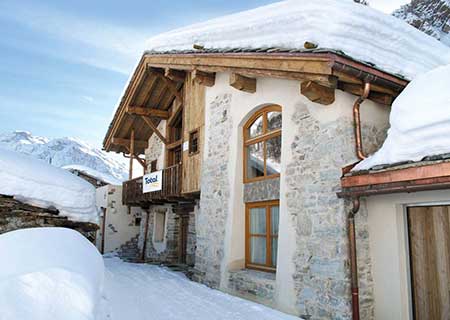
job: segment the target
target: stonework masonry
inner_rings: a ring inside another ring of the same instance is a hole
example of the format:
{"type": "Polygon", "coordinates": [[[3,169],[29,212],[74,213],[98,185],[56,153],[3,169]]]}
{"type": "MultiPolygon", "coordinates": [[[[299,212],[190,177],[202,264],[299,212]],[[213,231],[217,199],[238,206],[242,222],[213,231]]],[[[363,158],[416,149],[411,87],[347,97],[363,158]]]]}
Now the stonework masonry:
{"type": "Polygon", "coordinates": [[[232,294],[270,306],[273,306],[275,291],[275,274],[271,273],[252,270],[239,270],[235,271],[230,271],[228,274],[229,278],[227,288],[232,294]]]}
{"type": "Polygon", "coordinates": [[[280,197],[280,181],[279,177],[274,179],[264,180],[256,182],[244,184],[244,203],[261,201],[278,200],[280,197]]]}
{"type": "Polygon", "coordinates": [[[208,133],[206,137],[207,141],[203,164],[201,181],[202,185],[200,203],[200,210],[197,217],[197,245],[195,266],[197,273],[196,280],[215,288],[219,287],[221,275],[221,262],[224,256],[224,246],[226,222],[229,207],[230,189],[228,181],[228,166],[230,155],[230,147],[228,143],[218,143],[217,139],[231,136],[232,124],[230,114],[231,94],[218,95],[212,102],[207,109],[209,120],[206,124],[208,133]]]}
{"type": "MultiPolygon", "coordinates": [[[[147,171],[150,172],[151,167],[151,162],[157,159],[157,170],[162,169],[164,165],[164,146],[162,142],[156,134],[153,134],[149,139],[148,143],[148,147],[145,151],[145,158],[147,165],[147,171]]],[[[165,129],[165,121],[161,121],[158,126],[158,130],[163,133],[165,129]]]]}
{"type": "MultiPolygon", "coordinates": [[[[312,319],[349,319],[351,314],[347,233],[346,219],[350,206],[335,196],[340,184],[341,168],[355,161],[353,124],[350,118],[343,117],[325,124],[319,122],[310,114],[306,105],[298,103],[292,119],[296,129],[296,134],[291,146],[292,157],[286,168],[285,174],[287,210],[293,222],[297,226],[294,282],[297,299],[297,307],[299,314],[312,319]]],[[[373,300],[371,270],[367,224],[367,211],[362,209],[357,218],[358,258],[360,285],[361,319],[373,319],[373,300]]],[[[386,128],[363,126],[364,145],[369,153],[374,151],[384,139],[386,128]]]]}
{"type": "Polygon", "coordinates": [[[145,224],[148,223],[147,243],[146,248],[145,261],[152,263],[167,263],[165,264],[177,263],[178,255],[178,244],[179,222],[179,218],[172,210],[170,204],[165,206],[151,206],[143,215],[138,242],[139,251],[142,252],[143,247],[145,228],[146,230],[145,224]],[[165,227],[165,236],[163,242],[154,242],[154,235],[155,221],[154,217],[157,212],[166,214],[165,227]]]}

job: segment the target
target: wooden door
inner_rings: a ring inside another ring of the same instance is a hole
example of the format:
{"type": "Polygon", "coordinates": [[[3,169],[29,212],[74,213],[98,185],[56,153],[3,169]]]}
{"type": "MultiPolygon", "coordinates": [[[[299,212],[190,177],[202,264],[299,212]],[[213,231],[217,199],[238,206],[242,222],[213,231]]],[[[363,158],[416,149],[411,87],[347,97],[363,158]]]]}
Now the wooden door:
{"type": "Polygon", "coordinates": [[[414,320],[450,320],[450,213],[449,206],[433,206],[431,207],[413,207],[408,209],[408,222],[410,254],[413,307],[414,320]]]}
{"type": "Polygon", "coordinates": [[[182,215],[180,218],[181,221],[180,226],[180,235],[179,244],[180,242],[179,251],[179,263],[186,264],[187,246],[188,230],[189,220],[189,216],[187,215],[182,215]]]}

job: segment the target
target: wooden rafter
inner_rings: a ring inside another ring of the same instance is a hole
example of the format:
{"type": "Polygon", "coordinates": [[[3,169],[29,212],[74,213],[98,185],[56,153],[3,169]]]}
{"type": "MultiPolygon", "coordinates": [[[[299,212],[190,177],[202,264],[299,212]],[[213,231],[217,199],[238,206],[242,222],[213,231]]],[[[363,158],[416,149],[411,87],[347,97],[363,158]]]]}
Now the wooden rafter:
{"type": "MultiPolygon", "coordinates": [[[[112,140],[112,144],[117,145],[123,146],[127,148],[127,150],[131,150],[129,149],[131,141],[130,139],[118,138],[113,137],[112,140]]],[[[135,148],[142,149],[146,149],[148,146],[148,141],[139,140],[135,140],[134,143],[135,148]]]]}
{"type": "Polygon", "coordinates": [[[164,70],[159,69],[150,67],[150,71],[154,73],[157,76],[164,82],[168,89],[181,103],[182,99],[183,101],[181,93],[178,90],[176,82],[173,81],[166,77],[165,74],[164,70]]]}
{"type": "Polygon", "coordinates": [[[154,108],[140,107],[128,107],[126,111],[130,114],[141,116],[148,116],[160,118],[164,119],[168,119],[169,117],[169,112],[167,111],[154,108]]]}
{"type": "Polygon", "coordinates": [[[174,105],[174,110],[171,115],[167,122],[168,126],[173,126],[174,123],[178,115],[182,112],[183,108],[183,105],[179,103],[178,104],[176,107],[174,105]]]}
{"type": "Polygon", "coordinates": [[[166,146],[168,144],[167,140],[161,133],[151,119],[151,118],[144,116],[142,116],[142,118],[152,130],[166,146]]]}
{"type": "Polygon", "coordinates": [[[249,93],[255,93],[256,91],[256,79],[247,77],[240,74],[235,73],[231,73],[230,78],[230,86],[234,87],[235,89],[249,93]]]}
{"type": "Polygon", "coordinates": [[[146,163],[145,159],[140,158],[139,156],[134,153],[133,155],[134,157],[143,168],[146,169],[146,163]]]}

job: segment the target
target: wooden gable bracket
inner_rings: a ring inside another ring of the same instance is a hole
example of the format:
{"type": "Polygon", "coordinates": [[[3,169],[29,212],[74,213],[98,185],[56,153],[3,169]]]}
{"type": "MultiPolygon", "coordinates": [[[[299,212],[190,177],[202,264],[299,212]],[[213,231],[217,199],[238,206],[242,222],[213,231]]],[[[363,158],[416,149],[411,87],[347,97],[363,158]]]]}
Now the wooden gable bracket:
{"type": "Polygon", "coordinates": [[[204,86],[211,87],[215,85],[215,80],[216,74],[214,73],[205,72],[194,69],[192,72],[192,79],[194,82],[204,86]]]}
{"type": "Polygon", "coordinates": [[[141,158],[137,155],[134,152],[133,156],[134,154],[134,159],[136,159],[140,165],[144,168],[144,171],[147,167],[146,164],[146,160],[141,158]]]}
{"type": "Polygon", "coordinates": [[[313,81],[305,81],[301,83],[300,90],[301,94],[308,98],[310,101],[318,103],[325,105],[331,105],[335,100],[335,88],[326,86],[313,81]]]}
{"type": "Polygon", "coordinates": [[[231,73],[230,78],[230,86],[234,87],[235,89],[249,93],[255,93],[256,91],[256,80],[255,78],[251,78],[235,73],[231,73]]]}
{"type": "Polygon", "coordinates": [[[164,73],[165,77],[173,81],[178,82],[183,82],[185,81],[186,73],[183,71],[174,69],[166,68],[164,73]]]}
{"type": "Polygon", "coordinates": [[[167,139],[163,136],[156,126],[150,118],[145,116],[142,116],[142,118],[146,123],[159,138],[166,146],[168,143],[167,139]]]}
{"type": "Polygon", "coordinates": [[[167,111],[153,108],[141,107],[133,107],[129,106],[127,109],[127,113],[139,116],[148,116],[160,118],[165,120],[169,118],[169,112],[167,111]]]}
{"type": "MultiPolygon", "coordinates": [[[[129,150],[130,150],[131,140],[129,139],[119,138],[113,137],[112,140],[112,144],[117,145],[123,146],[129,150]]],[[[140,149],[146,149],[148,146],[148,141],[140,140],[134,140],[134,146],[140,149]]]]}

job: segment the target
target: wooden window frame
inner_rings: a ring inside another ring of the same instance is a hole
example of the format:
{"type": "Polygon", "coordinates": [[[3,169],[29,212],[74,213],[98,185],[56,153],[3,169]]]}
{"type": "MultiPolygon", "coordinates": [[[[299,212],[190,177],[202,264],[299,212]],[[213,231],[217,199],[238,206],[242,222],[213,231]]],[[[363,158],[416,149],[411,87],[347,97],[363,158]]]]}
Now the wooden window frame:
{"type": "Polygon", "coordinates": [[[280,177],[279,173],[277,174],[267,175],[266,158],[266,141],[271,139],[282,135],[282,128],[270,131],[268,131],[268,121],[267,114],[270,112],[282,112],[282,107],[275,105],[271,105],[263,108],[254,113],[249,119],[244,126],[243,131],[243,136],[244,140],[243,147],[243,157],[244,175],[243,179],[244,183],[248,183],[280,177]],[[253,145],[260,142],[263,142],[264,170],[264,175],[259,177],[248,178],[247,173],[247,162],[248,158],[247,149],[250,145],[253,145]],[[263,123],[263,127],[262,134],[255,137],[249,137],[249,129],[256,119],[260,117],[262,115],[263,123]]]}
{"type": "Polygon", "coordinates": [[[197,154],[200,153],[200,144],[199,146],[200,140],[200,131],[198,128],[189,132],[189,143],[188,152],[189,156],[192,156],[197,154]],[[196,145],[198,150],[192,151],[193,139],[195,133],[197,136],[197,141],[196,145]]]}
{"type": "Polygon", "coordinates": [[[276,266],[271,265],[272,251],[272,238],[278,238],[278,234],[273,236],[271,228],[272,227],[271,220],[270,208],[277,206],[279,209],[279,200],[272,200],[270,201],[264,201],[258,202],[246,203],[245,230],[245,267],[248,269],[253,269],[261,271],[276,272],[276,266]],[[250,246],[251,242],[250,240],[252,236],[262,237],[266,237],[266,264],[263,265],[251,263],[250,256],[250,246]],[[266,212],[266,234],[251,234],[250,229],[250,210],[253,208],[265,208],[266,212]]]}
{"type": "Polygon", "coordinates": [[[158,171],[157,166],[157,159],[155,159],[151,161],[150,164],[150,171],[151,173],[154,172],[158,171]]]}

